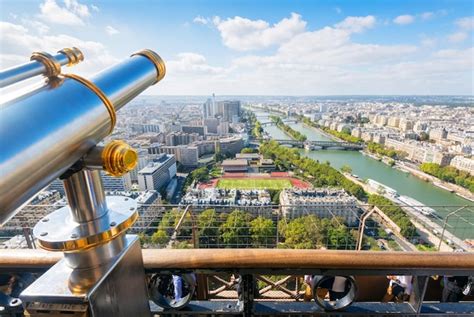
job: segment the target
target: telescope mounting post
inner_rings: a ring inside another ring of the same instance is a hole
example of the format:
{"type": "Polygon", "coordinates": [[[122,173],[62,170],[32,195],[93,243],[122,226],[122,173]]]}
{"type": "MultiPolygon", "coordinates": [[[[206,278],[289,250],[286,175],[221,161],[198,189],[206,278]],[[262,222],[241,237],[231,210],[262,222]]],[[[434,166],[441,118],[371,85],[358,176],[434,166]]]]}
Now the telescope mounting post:
{"type": "Polygon", "coordinates": [[[136,153],[121,141],[115,141],[105,147],[95,147],[80,163],[81,169],[68,174],[63,181],[67,199],[69,205],[54,212],[42,219],[34,228],[34,232],[40,246],[47,250],[64,252],[64,258],[22,293],[21,298],[26,304],[26,310],[33,316],[38,316],[47,309],[60,315],[72,312],[64,309],[64,304],[74,304],[66,307],[72,307],[80,312],[84,311],[86,316],[149,316],[150,312],[146,287],[140,244],[136,236],[127,236],[125,232],[137,219],[137,203],[132,199],[121,196],[105,196],[99,168],[104,165],[111,166],[117,170],[117,165],[125,162],[127,166],[124,171],[134,167],[136,162],[136,153]]]}

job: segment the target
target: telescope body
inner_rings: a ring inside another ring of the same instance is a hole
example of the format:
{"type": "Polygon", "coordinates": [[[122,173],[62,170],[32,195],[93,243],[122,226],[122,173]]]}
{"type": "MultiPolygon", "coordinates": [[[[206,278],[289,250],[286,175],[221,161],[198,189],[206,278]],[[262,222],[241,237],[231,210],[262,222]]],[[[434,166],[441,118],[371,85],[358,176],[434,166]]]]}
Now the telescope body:
{"type": "Polygon", "coordinates": [[[76,77],[60,77],[13,100],[3,103],[0,107],[0,224],[4,223],[14,215],[16,210],[56,178],[60,176],[113,130],[115,112],[147,88],[161,79],[164,75],[165,69],[159,56],[149,50],[146,54],[136,53],[127,60],[109,68],[91,78],[89,84],[76,77]],[[107,104],[114,105],[112,110],[107,104]]]}
{"type": "Polygon", "coordinates": [[[48,77],[57,76],[61,71],[61,66],[67,65],[68,67],[76,64],[83,60],[83,55],[81,51],[74,47],[72,48],[65,48],[53,56],[44,52],[36,52],[32,54],[30,62],[9,68],[0,72],[0,88],[2,88],[16,83],[42,74],[48,77]]]}

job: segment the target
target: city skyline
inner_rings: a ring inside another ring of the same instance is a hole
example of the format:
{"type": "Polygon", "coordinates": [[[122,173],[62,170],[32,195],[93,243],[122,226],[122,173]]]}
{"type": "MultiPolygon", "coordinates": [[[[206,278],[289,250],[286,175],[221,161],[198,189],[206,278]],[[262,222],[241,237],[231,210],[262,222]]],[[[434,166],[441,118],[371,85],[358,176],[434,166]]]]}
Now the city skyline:
{"type": "Polygon", "coordinates": [[[132,51],[147,47],[154,49],[164,58],[168,69],[167,75],[160,86],[146,90],[147,95],[209,95],[213,92],[220,95],[472,95],[473,47],[473,27],[472,4],[468,1],[418,1],[407,3],[391,1],[377,6],[371,1],[352,3],[347,1],[327,2],[279,2],[279,6],[241,1],[236,5],[211,1],[198,2],[139,2],[66,1],[47,0],[18,2],[8,1],[2,3],[2,68],[26,61],[24,57],[36,50],[53,51],[71,45],[81,47],[87,60],[72,71],[88,76],[120,60],[132,51]]]}

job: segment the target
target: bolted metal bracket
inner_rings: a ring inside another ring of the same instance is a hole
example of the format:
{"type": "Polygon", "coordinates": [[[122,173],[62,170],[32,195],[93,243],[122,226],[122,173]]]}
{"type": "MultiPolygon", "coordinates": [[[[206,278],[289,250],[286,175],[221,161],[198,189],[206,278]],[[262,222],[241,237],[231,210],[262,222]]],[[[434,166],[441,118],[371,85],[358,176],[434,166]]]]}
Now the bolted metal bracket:
{"type": "Polygon", "coordinates": [[[38,243],[41,248],[51,251],[74,252],[83,251],[107,242],[113,239],[132,226],[138,217],[137,204],[135,200],[120,196],[110,196],[106,198],[108,211],[106,215],[95,220],[93,225],[89,222],[80,223],[75,221],[71,215],[71,207],[67,206],[60,209],[50,214],[44,218],[35,226],[33,231],[38,240],[38,243]]]}

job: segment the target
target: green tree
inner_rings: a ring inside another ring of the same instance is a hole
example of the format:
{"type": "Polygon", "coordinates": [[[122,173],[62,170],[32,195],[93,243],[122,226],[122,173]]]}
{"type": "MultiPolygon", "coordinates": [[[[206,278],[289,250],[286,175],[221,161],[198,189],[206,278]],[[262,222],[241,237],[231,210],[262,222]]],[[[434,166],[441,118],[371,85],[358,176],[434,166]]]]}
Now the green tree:
{"type": "Polygon", "coordinates": [[[250,231],[253,244],[254,247],[258,247],[265,246],[274,242],[275,232],[275,225],[271,219],[267,219],[261,216],[259,216],[250,222],[250,231]]]}
{"type": "Polygon", "coordinates": [[[454,183],[465,188],[466,188],[472,192],[474,192],[474,176],[469,175],[467,172],[458,170],[451,166],[442,167],[438,164],[434,163],[424,163],[420,165],[420,169],[424,172],[440,179],[447,182],[454,183]]]}
{"type": "Polygon", "coordinates": [[[346,164],[342,166],[341,169],[342,172],[350,174],[352,173],[352,168],[348,165],[346,164]]]}
{"type": "Polygon", "coordinates": [[[199,241],[200,247],[212,247],[217,245],[220,232],[219,231],[219,218],[215,210],[216,209],[208,209],[200,213],[197,218],[197,222],[199,230],[199,241]]]}
{"type": "Polygon", "coordinates": [[[239,210],[235,210],[229,214],[225,222],[221,225],[220,230],[221,236],[224,243],[231,247],[238,247],[242,245],[249,245],[249,238],[250,234],[249,229],[249,223],[251,218],[249,214],[245,212],[239,210]]]}
{"type": "Polygon", "coordinates": [[[352,235],[348,229],[343,223],[338,225],[334,225],[328,229],[328,241],[327,245],[329,249],[345,249],[343,250],[352,249],[355,247],[355,241],[352,235]]]}
{"type": "Polygon", "coordinates": [[[268,190],[270,195],[272,204],[278,205],[280,201],[280,196],[281,190],[268,190]]]}
{"type": "Polygon", "coordinates": [[[407,238],[411,238],[416,235],[416,228],[408,216],[401,207],[395,204],[391,201],[384,197],[379,195],[370,195],[368,200],[369,204],[377,206],[381,210],[399,226],[401,230],[400,232],[403,236],[407,238]]]}
{"type": "Polygon", "coordinates": [[[197,169],[192,172],[193,178],[198,181],[207,181],[209,178],[209,172],[207,168],[206,167],[202,167],[197,169]]]}
{"type": "Polygon", "coordinates": [[[420,136],[420,141],[425,141],[429,140],[429,136],[428,133],[424,132],[421,132],[419,136],[420,136]]]}
{"type": "Polygon", "coordinates": [[[279,226],[280,234],[284,239],[284,246],[288,248],[299,249],[315,249],[321,244],[324,236],[324,229],[321,225],[320,219],[313,215],[296,218],[292,220],[285,225],[279,226]]]}
{"type": "Polygon", "coordinates": [[[245,154],[256,153],[258,150],[252,148],[246,147],[247,148],[243,148],[241,151],[241,153],[245,154]]]}
{"type": "Polygon", "coordinates": [[[163,246],[168,243],[169,239],[169,237],[165,230],[163,229],[158,229],[151,237],[151,241],[153,244],[157,244],[161,246],[163,246]]]}

